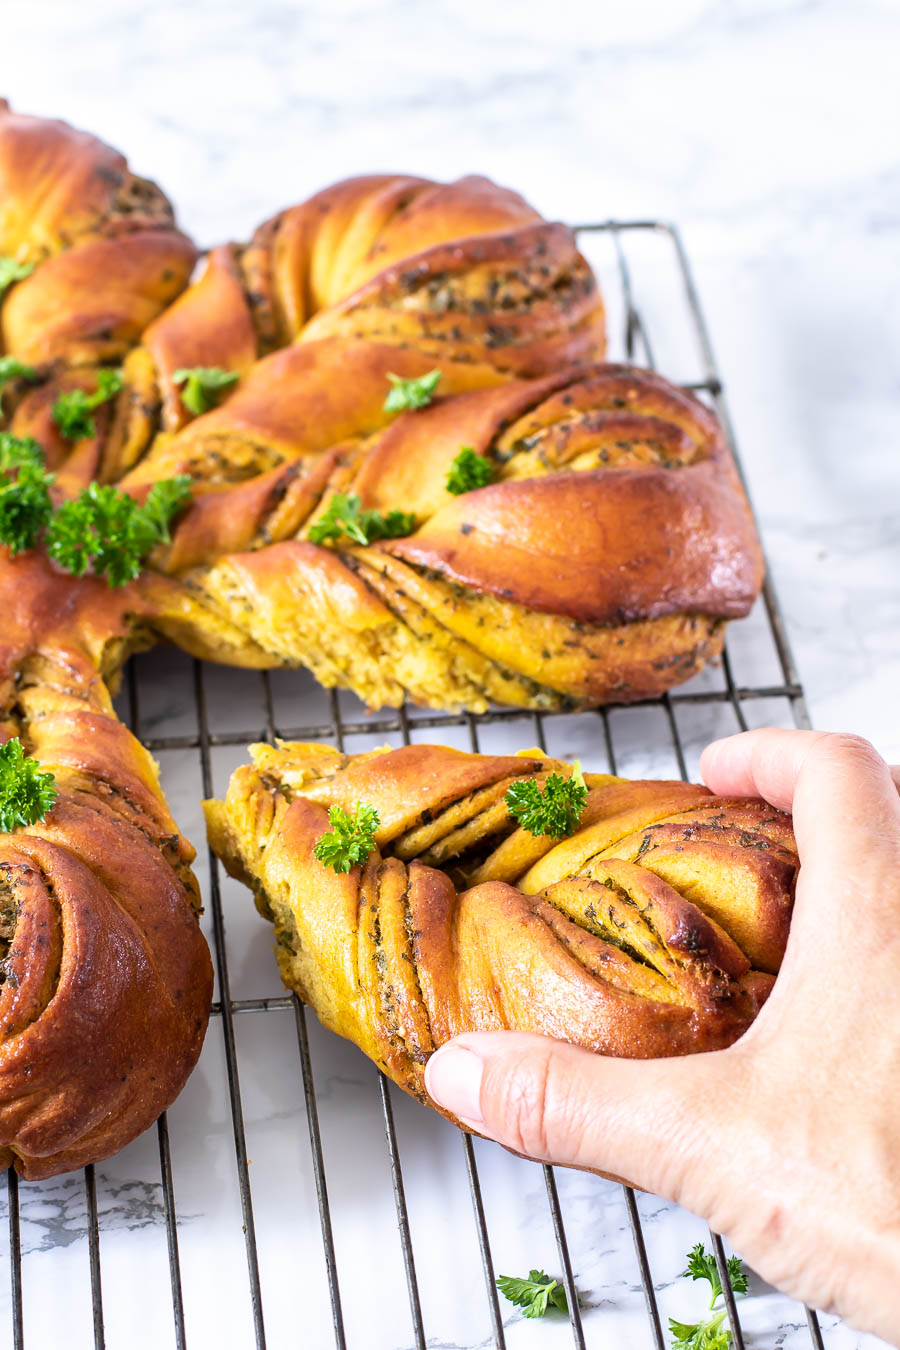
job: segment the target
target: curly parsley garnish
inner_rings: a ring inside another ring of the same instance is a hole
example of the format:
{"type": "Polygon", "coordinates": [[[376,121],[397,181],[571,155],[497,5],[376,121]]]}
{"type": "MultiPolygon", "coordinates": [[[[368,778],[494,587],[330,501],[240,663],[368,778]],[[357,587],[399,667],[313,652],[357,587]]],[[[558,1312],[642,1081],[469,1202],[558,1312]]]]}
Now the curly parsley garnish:
{"type": "Polygon", "coordinates": [[[142,560],[156,544],[170,541],[169,525],[174,515],[186,505],[191,496],[191,480],[187,475],[154,483],[143,504],[113,486],[92,483],[73,500],[65,502],[53,514],[46,531],[46,551],[64,570],[80,576],[90,568],[96,576],[105,576],[111,586],[118,587],[136,578],[140,574],[142,560]]]}
{"type": "MultiPolygon", "coordinates": [[[[702,1243],[697,1243],[687,1256],[687,1269],[682,1272],[682,1278],[690,1278],[695,1281],[705,1280],[710,1284],[711,1294],[710,1308],[723,1293],[719,1272],[714,1254],[707,1253],[702,1243]]],[[[737,1256],[728,1257],[726,1264],[732,1288],[736,1293],[745,1294],[748,1290],[748,1280],[741,1261],[737,1256]]]]}
{"type": "Polygon", "coordinates": [[[363,510],[360,496],[352,494],[334,494],[323,516],[309,528],[309,539],[318,545],[328,540],[338,540],[345,535],[359,544],[366,545],[375,540],[409,535],[415,528],[415,514],[394,510],[384,514],[376,510],[363,510]]]}
{"type": "Polygon", "coordinates": [[[10,256],[0,255],[0,297],[13,284],[18,281],[23,280],[32,274],[35,269],[35,264],[31,263],[20,262],[10,256]]]}
{"type": "Polygon", "coordinates": [[[416,378],[404,378],[388,372],[388,377],[392,385],[383,405],[384,411],[391,413],[424,408],[432,402],[438,384],[442,377],[442,373],[438,368],[416,378]]]}
{"type": "MultiPolygon", "coordinates": [[[[682,1350],[729,1350],[732,1345],[732,1331],[723,1326],[727,1310],[715,1308],[723,1291],[714,1255],[706,1252],[702,1243],[697,1243],[688,1255],[687,1268],[681,1275],[685,1278],[689,1277],[694,1280],[705,1280],[709,1283],[712,1295],[709,1306],[712,1316],[693,1324],[686,1324],[670,1317],[669,1328],[674,1338],[673,1345],[682,1350]]],[[[727,1270],[734,1293],[743,1294],[748,1291],[748,1281],[740,1259],[730,1256],[727,1260],[727,1270]]]]}
{"type": "Polygon", "coordinates": [[[588,795],[588,790],[581,772],[580,762],[575,760],[572,775],[567,778],[555,773],[549,775],[542,790],[534,779],[521,780],[512,784],[504,796],[510,813],[524,829],[536,836],[546,835],[558,839],[572,834],[577,826],[588,795]]]}
{"type": "Polygon", "coordinates": [[[44,453],[39,443],[33,438],[19,438],[8,432],[0,432],[0,473],[6,474],[25,465],[44,467],[44,453]]]}
{"type": "Polygon", "coordinates": [[[113,486],[92,483],[73,500],[65,501],[55,510],[48,490],[55,477],[44,469],[44,453],[36,440],[0,433],[0,543],[5,544],[13,556],[36,545],[43,534],[48,554],[65,570],[79,576],[91,568],[96,575],[105,575],[110,585],[118,587],[138,576],[143,558],[158,543],[170,541],[170,522],[191,498],[191,479],[185,475],[153,483],[143,504],[113,486]]]}
{"type": "Polygon", "coordinates": [[[463,446],[453,461],[447,475],[446,484],[447,491],[455,495],[460,495],[489,484],[493,481],[494,471],[489,461],[475,452],[472,446],[463,446]]]}
{"type": "Polygon", "coordinates": [[[20,738],[13,737],[0,747],[0,831],[5,833],[43,820],[57,799],[54,775],[41,769],[37,759],[26,756],[20,738]]]}
{"type": "Polygon", "coordinates": [[[529,1318],[543,1317],[551,1307],[563,1312],[568,1312],[568,1304],[565,1291],[557,1279],[552,1279],[541,1270],[531,1269],[527,1280],[501,1275],[496,1280],[496,1284],[501,1293],[512,1303],[524,1309],[525,1316],[529,1318]]]}
{"type": "Polygon", "coordinates": [[[314,856],[325,866],[330,867],[337,873],[348,873],[354,864],[365,862],[375,845],[375,835],[380,823],[377,808],[362,802],[357,802],[353,816],[349,815],[339,806],[332,806],[329,811],[329,822],[333,829],[321,837],[314,848],[314,856]]]}
{"type": "Polygon", "coordinates": [[[49,490],[53,477],[42,468],[26,462],[19,467],[15,479],[7,475],[0,484],[0,542],[6,545],[12,557],[33,547],[51,519],[53,508],[49,490]]]}
{"type": "Polygon", "coordinates": [[[181,398],[184,405],[192,414],[199,415],[211,410],[220,400],[223,391],[235,384],[239,377],[238,372],[229,371],[219,367],[178,368],[174,373],[173,378],[176,385],[182,385],[181,398]]]}
{"type": "Polygon", "coordinates": [[[123,383],[120,370],[102,369],[97,372],[97,386],[94,393],[88,394],[81,388],[59,394],[52,408],[52,418],[63,436],[72,442],[96,435],[96,423],[92,414],[95,409],[114,398],[122,389],[123,383]]]}
{"type": "Polygon", "coordinates": [[[2,404],[2,397],[6,384],[16,379],[23,379],[31,381],[37,379],[37,373],[35,369],[12,356],[0,356],[0,404],[2,404]]]}
{"type": "Polygon", "coordinates": [[[34,547],[41,532],[47,525],[53,510],[49,489],[54,476],[45,472],[43,450],[33,438],[18,438],[7,432],[0,432],[0,542],[6,545],[12,556],[34,547]]]}

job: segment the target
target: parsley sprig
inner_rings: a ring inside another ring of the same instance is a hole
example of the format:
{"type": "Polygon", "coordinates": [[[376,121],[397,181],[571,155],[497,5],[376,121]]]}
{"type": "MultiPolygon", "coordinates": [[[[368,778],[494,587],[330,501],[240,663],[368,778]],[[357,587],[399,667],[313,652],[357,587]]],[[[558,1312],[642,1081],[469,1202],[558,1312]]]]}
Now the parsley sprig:
{"type": "Polygon", "coordinates": [[[105,576],[110,586],[121,586],[139,576],[143,559],[156,544],[170,540],[169,526],[173,517],[191,498],[191,480],[187,475],[154,483],[143,504],[113,486],[92,483],[75,499],[63,503],[51,517],[46,532],[47,553],[65,570],[79,576],[90,568],[96,576],[105,576]]]}
{"type": "Polygon", "coordinates": [[[348,873],[354,864],[365,862],[375,845],[375,834],[380,824],[378,810],[370,804],[357,801],[354,812],[351,816],[339,806],[332,806],[329,811],[329,823],[333,829],[320,838],[314,848],[314,856],[325,866],[330,867],[337,873],[348,873]]]}
{"type": "Polygon", "coordinates": [[[715,1315],[697,1324],[684,1324],[673,1318],[669,1317],[669,1329],[673,1337],[673,1346],[681,1350],[730,1350],[732,1339],[730,1330],[723,1326],[726,1311],[722,1309],[715,1315]]]}
{"type": "Polygon", "coordinates": [[[384,411],[390,413],[422,409],[429,405],[433,400],[437,386],[442,377],[442,373],[438,368],[416,378],[405,378],[391,373],[387,375],[392,385],[383,406],[384,411]]]}
{"type": "Polygon", "coordinates": [[[224,391],[236,383],[239,377],[238,372],[229,371],[219,367],[195,367],[191,368],[180,368],[175,371],[173,377],[175,384],[184,386],[181,392],[182,403],[192,413],[199,415],[211,410],[219,401],[224,391]]]}
{"type": "MultiPolygon", "coordinates": [[[[717,1304],[723,1293],[719,1274],[714,1255],[706,1252],[703,1244],[698,1242],[687,1256],[687,1269],[681,1274],[694,1280],[705,1280],[710,1284],[711,1296],[709,1308],[712,1315],[694,1324],[682,1323],[673,1318],[669,1318],[669,1328],[674,1338],[673,1344],[680,1350],[730,1350],[733,1338],[730,1330],[723,1325],[726,1315],[725,1307],[717,1308],[717,1304]]],[[[734,1293],[743,1294],[748,1291],[748,1280],[740,1259],[735,1256],[727,1258],[727,1270],[734,1293]]]]}
{"type": "Polygon", "coordinates": [[[92,414],[95,409],[114,398],[121,391],[123,384],[121,372],[113,369],[102,369],[97,372],[95,392],[89,394],[81,388],[58,394],[52,409],[52,418],[64,438],[75,441],[94,436],[96,432],[96,423],[92,414]]]}
{"type": "Polygon", "coordinates": [[[0,431],[0,544],[5,544],[12,556],[34,547],[43,535],[48,554],[65,570],[79,576],[91,568],[96,576],[105,576],[112,587],[121,586],[138,576],[144,556],[157,544],[170,541],[170,522],[191,498],[191,479],[186,474],[152,484],[143,504],[113,486],[92,483],[75,498],[54,509],[49,490],[55,476],[45,471],[43,450],[35,440],[0,431]]]}
{"type": "Polygon", "coordinates": [[[25,465],[44,466],[44,453],[38,442],[32,438],[19,438],[8,432],[0,432],[0,473],[6,474],[25,465]]]}
{"type": "Polygon", "coordinates": [[[19,464],[15,478],[7,473],[0,482],[0,541],[6,545],[12,557],[34,547],[41,533],[47,526],[52,516],[53,506],[48,487],[54,479],[41,466],[27,462],[19,464]]]}
{"type": "MultiPolygon", "coordinates": [[[[713,1253],[707,1253],[702,1243],[697,1243],[688,1254],[686,1270],[682,1272],[682,1277],[694,1280],[706,1280],[710,1286],[711,1292],[710,1309],[723,1292],[718,1267],[713,1253]]],[[[733,1290],[737,1293],[744,1294],[749,1290],[747,1276],[739,1257],[733,1256],[728,1258],[726,1263],[729,1277],[733,1290]]]]}
{"type": "Polygon", "coordinates": [[[14,556],[33,547],[49,521],[53,510],[49,489],[54,477],[45,471],[43,451],[37,441],[31,438],[18,438],[7,432],[0,432],[0,541],[8,547],[10,554],[14,556]]]}
{"type": "Polygon", "coordinates": [[[0,406],[2,406],[2,399],[5,386],[14,379],[36,380],[37,376],[36,370],[31,366],[24,363],[11,355],[0,356],[0,406]]]}
{"type": "Polygon", "coordinates": [[[32,263],[21,262],[12,257],[5,255],[0,255],[0,297],[13,284],[30,276],[36,265],[32,263]]]}
{"type": "Polygon", "coordinates": [[[577,826],[587,798],[588,790],[581,772],[580,762],[575,760],[572,775],[567,778],[553,772],[547,777],[543,791],[534,779],[525,779],[513,783],[504,795],[510,813],[524,829],[536,836],[546,835],[558,839],[572,834],[577,826]]]}
{"type": "Polygon", "coordinates": [[[494,471],[490,462],[479,454],[470,446],[463,446],[453,461],[447,475],[446,484],[447,491],[455,495],[460,495],[489,484],[493,481],[494,471]]]}
{"type": "Polygon", "coordinates": [[[416,522],[415,514],[394,510],[384,514],[376,510],[363,509],[361,499],[357,494],[334,494],[323,516],[309,528],[309,539],[317,545],[329,540],[338,540],[345,535],[363,546],[375,540],[409,535],[414,530],[416,522]]]}
{"type": "Polygon", "coordinates": [[[541,1270],[531,1269],[528,1279],[523,1279],[501,1275],[496,1280],[497,1287],[504,1296],[515,1305],[523,1308],[525,1316],[529,1318],[543,1317],[551,1307],[563,1312],[568,1312],[568,1305],[565,1291],[557,1279],[552,1279],[541,1270]]]}
{"type": "Polygon", "coordinates": [[[21,826],[31,825],[44,818],[57,799],[54,775],[41,769],[38,761],[26,755],[20,739],[14,736],[0,747],[0,831],[7,833],[21,826]]]}

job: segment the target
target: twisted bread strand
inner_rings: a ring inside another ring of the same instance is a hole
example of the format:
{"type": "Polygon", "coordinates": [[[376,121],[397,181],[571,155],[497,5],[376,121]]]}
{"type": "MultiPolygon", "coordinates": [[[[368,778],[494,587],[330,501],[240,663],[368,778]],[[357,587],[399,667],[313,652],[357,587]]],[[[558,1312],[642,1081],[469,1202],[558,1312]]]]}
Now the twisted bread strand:
{"type": "MultiPolygon", "coordinates": [[[[179,577],[202,609],[200,622],[208,633],[222,620],[246,635],[245,664],[307,665],[322,683],[348,685],[373,707],[403,700],[484,711],[490,701],[547,708],[651,697],[694,673],[721,648],[725,619],[747,611],[761,583],[761,560],[748,510],[717,422],[701,404],[656,376],[625,366],[605,365],[455,394],[324,451],[319,422],[295,418],[292,446],[268,433],[268,471],[235,485],[208,491],[188,511],[159,567],[179,577]],[[411,536],[362,548],[347,541],[327,550],[307,542],[335,491],[356,493],[366,508],[411,510],[419,526],[411,536]],[[492,468],[494,483],[456,497],[447,492],[448,471],[462,444],[472,446],[492,468]]],[[[223,428],[263,405],[256,387],[264,362],[239,393],[169,444],[168,472],[194,471],[198,444],[229,444],[223,428]]],[[[384,364],[373,370],[370,350],[345,353],[361,408],[370,396],[373,415],[386,384],[384,364]]],[[[310,398],[339,353],[318,343],[292,349],[314,358],[297,396],[310,398]]]]}
{"type": "Polygon", "coordinates": [[[0,681],[5,735],[18,734],[28,751],[55,775],[59,799],[45,820],[0,839],[0,1159],[31,1179],[48,1176],[111,1154],[152,1123],[180,1091],[200,1052],[212,995],[212,964],[197,922],[199,891],[189,867],[195,853],[170,817],[151,757],[115,717],[105,679],[143,639],[129,608],[135,599],[110,591],[102,580],[59,577],[40,554],[29,554],[0,564],[5,605],[0,681]]]}
{"type": "Polygon", "coordinates": [[[559,841],[530,834],[511,818],[505,796],[512,783],[569,769],[535,751],[512,757],[469,755],[445,747],[418,745],[348,757],[324,745],[251,746],[252,764],[235,770],[225,800],[205,803],[210,842],[230,872],[252,887],[262,914],[274,921],[281,975],[331,1029],[352,1040],[401,1086],[425,1101],[423,1070],[429,1054],[454,1035],[473,1030],[512,1029],[545,1033],[605,1054],[644,1057],[712,1050],[729,1044],[746,1029],[768,992],[786,942],[797,861],[789,818],[758,801],[718,799],[704,788],[681,782],[634,782],[605,775],[586,775],[589,795],[575,834],[559,841]],[[360,800],[379,811],[377,845],[366,862],[341,875],[320,863],[312,850],[328,827],[328,806],[351,811],[360,800]]]}

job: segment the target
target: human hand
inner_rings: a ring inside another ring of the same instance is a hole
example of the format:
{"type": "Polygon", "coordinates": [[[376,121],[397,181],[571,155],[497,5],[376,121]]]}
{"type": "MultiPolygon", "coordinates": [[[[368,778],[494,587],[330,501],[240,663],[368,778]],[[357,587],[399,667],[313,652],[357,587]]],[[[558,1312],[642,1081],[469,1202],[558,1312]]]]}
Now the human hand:
{"type": "Polygon", "coordinates": [[[426,1082],[433,1099],[476,1131],[528,1156],[612,1173],[683,1205],[710,1222],[763,1278],[809,1305],[838,1313],[854,1325],[900,1344],[900,795],[900,771],[890,769],[867,742],[853,736],[768,729],[734,736],[710,745],[701,759],[701,774],[716,794],[759,796],[792,813],[801,865],[788,947],[775,988],[751,1029],[727,1050],[673,1059],[643,1061],[605,1058],[555,1040],[509,1032],[463,1035],[440,1049],[427,1065],[426,1082]]]}

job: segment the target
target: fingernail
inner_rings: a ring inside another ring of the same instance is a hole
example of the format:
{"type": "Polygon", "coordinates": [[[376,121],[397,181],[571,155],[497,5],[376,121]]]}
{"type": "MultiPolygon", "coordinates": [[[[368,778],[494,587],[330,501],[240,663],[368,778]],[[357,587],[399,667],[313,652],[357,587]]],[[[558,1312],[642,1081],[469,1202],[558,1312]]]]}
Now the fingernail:
{"type": "Polygon", "coordinates": [[[480,1098],[483,1064],[478,1055],[463,1047],[451,1043],[438,1050],[431,1058],[426,1067],[425,1075],[428,1092],[437,1103],[452,1114],[469,1122],[479,1123],[483,1121],[480,1098]]]}

